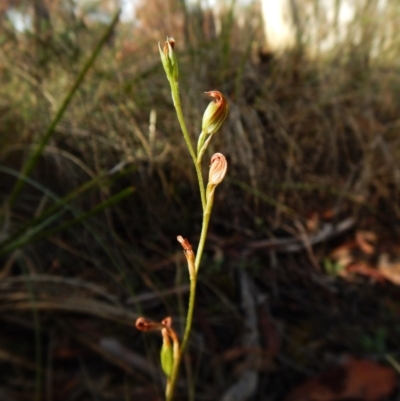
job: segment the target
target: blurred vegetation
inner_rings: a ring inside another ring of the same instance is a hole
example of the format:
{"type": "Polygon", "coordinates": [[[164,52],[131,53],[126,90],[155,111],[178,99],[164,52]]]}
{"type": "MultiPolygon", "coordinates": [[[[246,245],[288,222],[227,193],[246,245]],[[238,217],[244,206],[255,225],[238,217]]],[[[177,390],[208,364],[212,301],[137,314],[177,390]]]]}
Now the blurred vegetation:
{"type": "Polygon", "coordinates": [[[187,275],[176,238],[180,234],[196,243],[201,221],[196,179],[182,139],[156,45],[168,35],[175,37],[180,66],[182,104],[194,141],[200,131],[202,114],[209,100],[201,93],[218,89],[229,98],[230,116],[208,152],[223,151],[229,161],[228,178],[217,193],[206,256],[209,266],[204,265],[200,282],[195,332],[180,391],[185,395],[184,386],[197,386],[198,399],[214,400],[246,369],[239,356],[229,358],[228,351],[239,347],[245,331],[238,272],[246,271],[264,297],[257,307],[273,323],[281,345],[273,353],[263,330],[258,387],[253,399],[280,400],[291,385],[325,366],[332,354],[348,353],[382,358],[386,352],[399,360],[399,297],[394,284],[376,285],[361,277],[348,282],[326,273],[323,266],[333,242],[320,243],[315,251],[293,253],[249,246],[259,240],[303,235],[312,216],[335,223],[351,216],[356,226],[377,232],[385,250],[400,245],[400,107],[399,48],[395,39],[391,49],[373,57],[367,41],[358,48],[344,45],[318,57],[311,57],[301,48],[276,57],[265,46],[259,5],[225,2],[217,12],[175,0],[141,2],[134,21],[112,21],[117,9],[108,1],[86,1],[79,6],[71,0],[2,2],[0,13],[0,256],[0,397],[12,400],[153,400],[162,397],[161,376],[157,359],[160,338],[140,335],[132,326],[139,313],[159,319],[171,314],[178,327],[184,315],[187,275]]]}

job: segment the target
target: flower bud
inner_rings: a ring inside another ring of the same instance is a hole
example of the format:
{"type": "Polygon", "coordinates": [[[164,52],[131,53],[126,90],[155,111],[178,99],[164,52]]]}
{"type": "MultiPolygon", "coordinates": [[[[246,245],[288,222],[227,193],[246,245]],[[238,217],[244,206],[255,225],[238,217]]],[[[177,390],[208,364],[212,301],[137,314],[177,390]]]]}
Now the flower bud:
{"type": "Polygon", "coordinates": [[[208,92],[204,92],[215,99],[208,106],[204,113],[202,121],[202,132],[206,134],[211,135],[218,131],[224,122],[227,117],[229,109],[228,104],[225,98],[220,91],[212,91],[208,92]]]}
{"type": "Polygon", "coordinates": [[[208,185],[213,186],[215,186],[221,183],[225,176],[227,171],[227,163],[226,159],[223,154],[219,153],[215,153],[212,157],[211,159],[211,163],[209,173],[209,178],[208,185]]]}
{"type": "Polygon", "coordinates": [[[181,244],[188,263],[189,273],[191,278],[194,278],[196,273],[195,264],[195,255],[193,251],[192,247],[188,240],[182,237],[183,236],[178,236],[177,239],[180,244],[181,244]]]}
{"type": "Polygon", "coordinates": [[[163,328],[161,331],[163,338],[163,343],[161,348],[160,355],[161,366],[163,370],[163,371],[167,377],[170,377],[172,373],[174,363],[173,350],[169,335],[168,330],[167,328],[163,328]]]}
{"type": "Polygon", "coordinates": [[[167,37],[167,39],[162,49],[159,43],[159,50],[162,63],[168,79],[172,79],[177,82],[178,78],[178,65],[174,49],[175,44],[175,40],[171,37],[167,37]]]}
{"type": "Polygon", "coordinates": [[[143,317],[139,317],[136,321],[135,325],[137,329],[144,332],[153,331],[158,331],[163,329],[164,327],[163,323],[153,322],[148,320],[143,317]]]}
{"type": "Polygon", "coordinates": [[[171,329],[172,327],[172,318],[169,316],[165,318],[161,321],[161,324],[167,328],[171,329]]]}

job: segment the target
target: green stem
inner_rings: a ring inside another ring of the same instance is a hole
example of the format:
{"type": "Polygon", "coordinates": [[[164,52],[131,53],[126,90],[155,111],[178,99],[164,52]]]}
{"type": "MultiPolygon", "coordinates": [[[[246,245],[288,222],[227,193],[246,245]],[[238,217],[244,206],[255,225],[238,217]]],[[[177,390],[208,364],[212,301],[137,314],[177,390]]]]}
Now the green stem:
{"type": "Polygon", "coordinates": [[[195,265],[195,273],[190,275],[190,292],[188,310],[185,329],[184,335],[181,346],[181,356],[186,348],[189,337],[192,325],[196,291],[197,275],[201,260],[207,235],[208,227],[213,204],[213,197],[214,199],[213,193],[208,197],[208,201],[203,216],[202,228],[201,233],[200,240],[196,254],[195,265]]]}
{"type": "Polygon", "coordinates": [[[211,190],[211,191],[207,198],[207,204],[203,216],[202,229],[199,244],[197,249],[195,263],[196,275],[200,266],[202,255],[204,248],[207,235],[210,218],[213,205],[214,195],[215,188],[211,190]]]}
{"type": "Polygon", "coordinates": [[[214,187],[211,191],[208,197],[208,201],[203,214],[203,218],[202,227],[199,245],[197,250],[194,269],[189,266],[189,272],[194,271],[194,272],[190,274],[190,289],[189,302],[185,328],[184,334],[180,349],[179,356],[175,361],[172,373],[167,388],[166,401],[172,401],[178,377],[180,364],[190,336],[192,326],[194,311],[196,293],[197,277],[197,273],[199,268],[206,239],[214,198],[214,187]]]}
{"type": "Polygon", "coordinates": [[[197,147],[197,155],[199,155],[202,148],[204,144],[206,136],[206,133],[202,130],[199,137],[197,147]]]}
{"type": "Polygon", "coordinates": [[[169,379],[166,396],[166,401],[172,401],[174,395],[175,389],[179,374],[179,370],[183,355],[188,342],[192,325],[193,319],[197,281],[196,276],[192,277],[191,275],[190,282],[190,293],[188,309],[184,336],[181,345],[180,349],[179,356],[175,361],[172,373],[169,379]]]}
{"type": "Polygon", "coordinates": [[[179,91],[179,86],[177,82],[170,79],[171,92],[176,112],[181,129],[187,146],[195,167],[198,180],[203,211],[206,209],[206,204],[205,189],[201,167],[200,162],[199,164],[193,147],[190,138],[184,119],[180,100],[179,91]]]}
{"type": "Polygon", "coordinates": [[[201,164],[201,159],[199,160],[197,160],[195,164],[196,171],[199,184],[200,191],[201,197],[202,207],[203,213],[206,208],[206,204],[205,187],[202,173],[201,164]]]}
{"type": "Polygon", "coordinates": [[[186,348],[189,338],[193,320],[194,309],[196,292],[197,276],[193,277],[191,277],[190,282],[190,291],[188,309],[185,329],[184,336],[181,345],[180,351],[182,356],[186,348]]]}

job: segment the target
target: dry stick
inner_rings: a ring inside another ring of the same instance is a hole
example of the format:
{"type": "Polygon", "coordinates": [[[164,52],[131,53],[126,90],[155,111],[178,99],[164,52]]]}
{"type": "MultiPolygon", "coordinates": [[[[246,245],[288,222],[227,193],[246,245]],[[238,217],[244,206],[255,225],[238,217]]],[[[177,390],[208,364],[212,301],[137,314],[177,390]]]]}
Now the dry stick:
{"type": "Polygon", "coordinates": [[[16,183],[8,200],[9,207],[11,208],[23,187],[24,183],[25,183],[24,178],[30,174],[36,165],[46,145],[53,134],[55,129],[65,112],[68,106],[84,78],[94,62],[113,30],[119,20],[120,10],[114,16],[109,26],[101,38],[87,61],[80,72],[74,84],[64,99],[64,100],[54,118],[48,127],[43,137],[35,151],[27,161],[22,170],[20,177],[16,183]]]}

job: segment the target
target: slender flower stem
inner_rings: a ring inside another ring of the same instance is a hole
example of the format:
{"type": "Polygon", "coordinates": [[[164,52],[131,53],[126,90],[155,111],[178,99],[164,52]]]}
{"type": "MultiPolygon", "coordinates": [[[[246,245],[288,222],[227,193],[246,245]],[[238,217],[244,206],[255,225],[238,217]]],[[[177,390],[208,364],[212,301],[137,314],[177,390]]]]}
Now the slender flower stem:
{"type": "Polygon", "coordinates": [[[182,358],[189,339],[193,318],[196,290],[196,286],[197,282],[196,277],[191,277],[190,282],[190,293],[188,309],[184,336],[180,348],[179,353],[179,357],[174,360],[174,364],[171,376],[170,376],[166,394],[166,401],[172,401],[179,373],[179,370],[182,358]]]}
{"type": "Polygon", "coordinates": [[[196,160],[195,167],[198,179],[201,197],[202,206],[203,214],[206,208],[206,201],[205,188],[202,171],[201,164],[201,158],[200,160],[196,160]]]}
{"type": "Polygon", "coordinates": [[[195,167],[199,184],[203,212],[206,208],[206,204],[205,189],[201,166],[198,162],[194,149],[192,145],[188,131],[185,123],[180,100],[179,91],[179,87],[178,83],[172,80],[169,80],[171,88],[172,97],[179,122],[184,138],[195,167]]]}
{"type": "Polygon", "coordinates": [[[204,144],[206,136],[206,133],[202,130],[199,137],[197,147],[197,156],[199,156],[201,150],[204,144]]]}
{"type": "Polygon", "coordinates": [[[208,227],[214,199],[212,192],[208,198],[208,202],[204,211],[200,240],[197,252],[194,266],[189,266],[190,278],[190,291],[188,308],[184,334],[180,348],[179,357],[175,359],[172,373],[167,387],[166,396],[166,401],[172,401],[176,384],[178,377],[180,364],[189,339],[192,326],[194,311],[196,293],[197,275],[201,260],[207,235],[208,227]]]}
{"type": "Polygon", "coordinates": [[[200,239],[197,251],[195,255],[189,242],[181,236],[176,237],[183,247],[188,264],[190,280],[190,288],[189,301],[183,339],[180,347],[178,341],[174,336],[174,350],[172,371],[167,381],[166,390],[166,401],[173,401],[175,389],[178,379],[180,365],[189,340],[193,319],[196,293],[197,275],[200,265],[205,244],[214,198],[215,189],[225,176],[227,165],[225,157],[219,153],[212,155],[207,192],[204,183],[201,165],[202,158],[213,134],[220,128],[226,118],[229,108],[223,95],[217,91],[205,92],[215,99],[207,108],[202,120],[202,130],[198,139],[196,151],[193,146],[187,129],[182,110],[179,92],[178,73],[178,65],[174,50],[175,40],[168,36],[163,48],[159,44],[160,57],[170,84],[172,98],[181,130],[195,168],[198,180],[203,213],[203,218],[200,239]]]}
{"type": "Polygon", "coordinates": [[[180,364],[182,357],[182,353],[180,353],[178,359],[175,360],[173,368],[172,373],[167,382],[166,391],[166,401],[172,401],[174,397],[175,388],[177,383],[179,371],[180,364]]]}
{"type": "Polygon", "coordinates": [[[207,235],[208,227],[212,209],[213,205],[214,196],[214,192],[215,188],[214,188],[208,197],[206,207],[204,211],[203,217],[202,228],[199,244],[197,249],[195,263],[196,271],[196,275],[199,269],[207,235]]]}
{"type": "Polygon", "coordinates": [[[173,366],[172,373],[170,378],[168,378],[166,389],[166,401],[172,401],[176,384],[178,378],[180,362],[183,354],[182,353],[176,333],[173,330],[169,333],[172,334],[173,342],[173,366]]]}
{"type": "Polygon", "coordinates": [[[184,336],[180,348],[181,354],[182,356],[184,352],[188,342],[192,325],[194,308],[195,302],[196,290],[197,278],[197,274],[195,277],[191,277],[190,280],[190,291],[188,309],[185,328],[184,336]]]}

